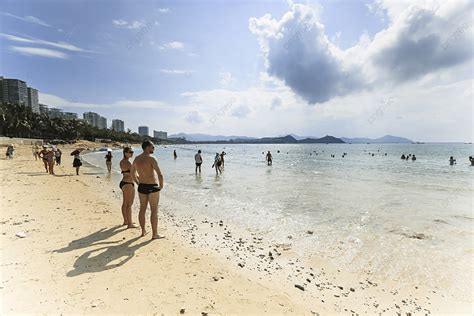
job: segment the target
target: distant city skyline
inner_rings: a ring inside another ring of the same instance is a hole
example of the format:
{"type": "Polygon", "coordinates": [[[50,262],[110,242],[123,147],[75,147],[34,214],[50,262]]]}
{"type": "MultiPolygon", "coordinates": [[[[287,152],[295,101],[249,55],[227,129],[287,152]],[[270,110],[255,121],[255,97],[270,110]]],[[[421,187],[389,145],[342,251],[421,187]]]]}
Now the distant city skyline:
{"type": "Polygon", "coordinates": [[[351,1],[310,0],[299,3],[291,1],[199,2],[133,2],[121,0],[95,3],[93,7],[78,1],[64,2],[10,1],[2,1],[0,37],[2,41],[0,71],[5,77],[22,78],[39,91],[39,102],[69,112],[96,112],[110,119],[121,119],[132,131],[143,125],[174,133],[199,133],[219,135],[243,135],[257,137],[293,134],[321,137],[327,134],[339,137],[378,137],[389,134],[424,141],[473,142],[473,42],[472,1],[377,0],[351,1]]]}

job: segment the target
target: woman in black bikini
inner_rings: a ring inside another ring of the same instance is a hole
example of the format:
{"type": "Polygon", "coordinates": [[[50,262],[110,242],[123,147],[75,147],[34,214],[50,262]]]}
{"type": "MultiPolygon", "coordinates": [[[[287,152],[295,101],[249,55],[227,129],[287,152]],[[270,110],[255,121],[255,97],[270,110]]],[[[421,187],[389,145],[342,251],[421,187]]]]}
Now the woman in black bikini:
{"type": "Polygon", "coordinates": [[[124,158],[120,162],[121,172],[123,176],[122,180],[119,185],[119,186],[123,193],[122,213],[124,220],[123,226],[127,224],[128,228],[136,228],[132,221],[132,207],[135,195],[134,186],[133,180],[130,172],[132,165],[129,160],[133,155],[133,150],[129,147],[125,147],[123,150],[124,158]]]}
{"type": "Polygon", "coordinates": [[[110,150],[109,149],[105,157],[107,169],[110,174],[111,172],[112,164],[112,160],[113,156],[112,155],[112,151],[110,150]]]}

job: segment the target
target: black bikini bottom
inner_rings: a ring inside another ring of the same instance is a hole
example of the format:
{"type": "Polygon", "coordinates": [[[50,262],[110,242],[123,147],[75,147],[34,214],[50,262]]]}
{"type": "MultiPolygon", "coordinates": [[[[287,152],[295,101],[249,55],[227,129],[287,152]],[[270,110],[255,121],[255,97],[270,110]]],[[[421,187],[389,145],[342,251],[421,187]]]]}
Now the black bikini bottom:
{"type": "Polygon", "coordinates": [[[128,184],[131,184],[133,186],[135,185],[131,182],[127,182],[121,181],[119,185],[120,189],[124,188],[122,187],[128,184]]]}

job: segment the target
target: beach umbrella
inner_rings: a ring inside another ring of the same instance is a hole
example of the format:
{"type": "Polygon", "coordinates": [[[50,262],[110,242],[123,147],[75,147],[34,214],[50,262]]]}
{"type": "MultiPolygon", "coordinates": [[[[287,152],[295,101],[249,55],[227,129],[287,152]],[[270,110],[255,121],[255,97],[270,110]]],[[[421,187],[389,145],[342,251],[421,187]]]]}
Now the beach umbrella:
{"type": "Polygon", "coordinates": [[[84,150],[83,148],[79,148],[70,153],[71,156],[77,155],[78,154],[84,150]]]}

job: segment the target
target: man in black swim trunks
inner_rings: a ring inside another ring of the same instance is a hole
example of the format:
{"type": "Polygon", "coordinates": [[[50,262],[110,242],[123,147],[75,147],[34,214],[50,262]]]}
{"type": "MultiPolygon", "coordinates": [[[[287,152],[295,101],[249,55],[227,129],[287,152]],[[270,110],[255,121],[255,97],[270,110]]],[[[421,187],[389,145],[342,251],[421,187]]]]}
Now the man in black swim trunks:
{"type": "Polygon", "coordinates": [[[142,236],[146,235],[145,222],[145,215],[148,204],[150,205],[151,213],[152,239],[164,238],[157,233],[158,215],[158,208],[160,193],[160,191],[163,187],[163,176],[158,165],[157,159],[153,156],[154,148],[154,144],[146,139],[142,144],[143,153],[137,156],[133,162],[131,172],[134,182],[138,184],[138,188],[140,204],[139,220],[142,231],[142,236]]]}
{"type": "Polygon", "coordinates": [[[199,173],[201,173],[202,158],[201,151],[202,150],[198,150],[198,152],[199,153],[195,154],[195,165],[196,165],[195,169],[195,173],[197,174],[199,169],[199,173]]]}

